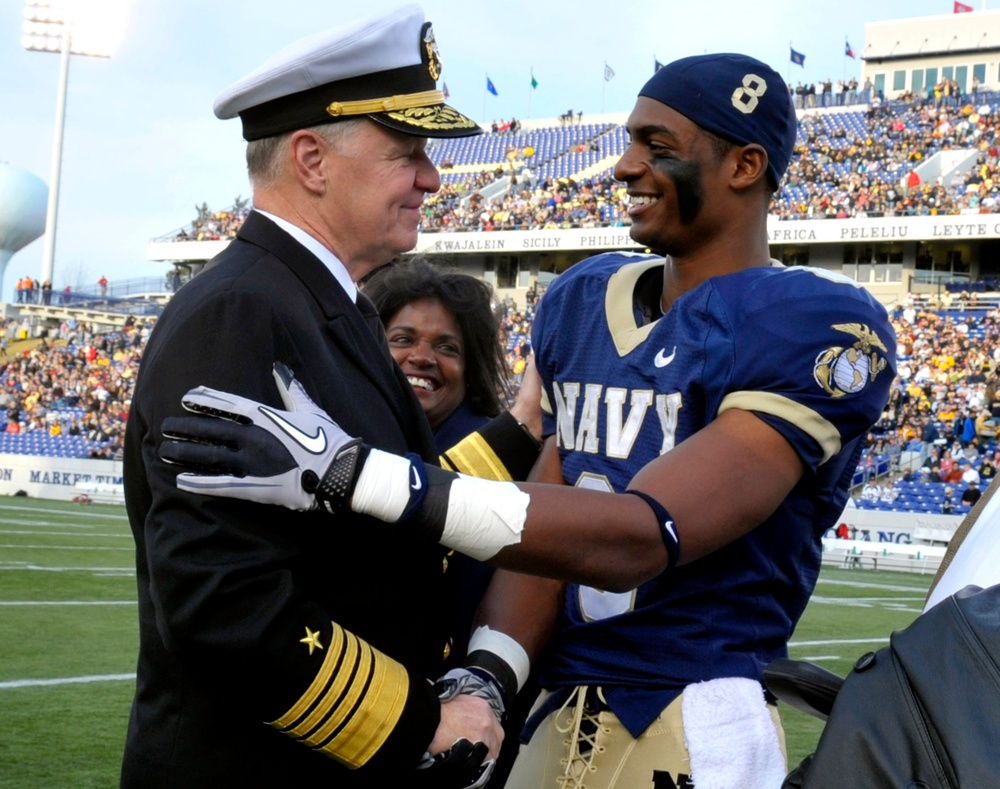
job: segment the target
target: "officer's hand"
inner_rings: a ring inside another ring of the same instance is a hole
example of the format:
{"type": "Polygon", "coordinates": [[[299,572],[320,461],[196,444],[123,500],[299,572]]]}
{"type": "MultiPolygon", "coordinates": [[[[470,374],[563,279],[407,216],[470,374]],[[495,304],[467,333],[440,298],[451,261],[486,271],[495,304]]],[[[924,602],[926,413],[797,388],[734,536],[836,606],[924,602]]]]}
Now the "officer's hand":
{"type": "Polygon", "coordinates": [[[486,699],[466,694],[460,694],[442,702],[440,723],[423,762],[417,772],[421,784],[448,789],[471,789],[484,786],[493,770],[503,737],[503,732],[490,704],[486,699]]]}
{"type": "Polygon", "coordinates": [[[193,389],[184,396],[183,405],[187,410],[200,416],[166,418],[162,426],[164,439],[159,452],[163,460],[193,469],[177,476],[177,487],[188,492],[249,500],[299,510],[311,510],[322,504],[331,513],[345,505],[357,476],[359,458],[363,453],[362,440],[349,436],[314,403],[286,366],[276,363],[273,373],[286,410],[276,409],[248,399],[204,387],[193,389]]]}

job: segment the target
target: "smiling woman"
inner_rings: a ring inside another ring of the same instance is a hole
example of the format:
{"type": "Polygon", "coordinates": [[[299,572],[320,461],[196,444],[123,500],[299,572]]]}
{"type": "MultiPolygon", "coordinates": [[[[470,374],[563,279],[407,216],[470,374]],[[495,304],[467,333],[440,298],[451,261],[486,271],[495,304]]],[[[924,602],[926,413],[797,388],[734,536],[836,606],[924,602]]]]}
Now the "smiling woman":
{"type": "Polygon", "coordinates": [[[385,326],[391,353],[411,384],[434,432],[437,449],[442,452],[501,412],[511,393],[506,362],[498,338],[499,320],[492,306],[492,290],[486,283],[469,275],[439,269],[421,259],[410,259],[377,271],[365,284],[365,292],[374,303],[385,326]]]}
{"type": "MultiPolygon", "coordinates": [[[[364,284],[364,290],[374,303],[385,326],[390,352],[410,382],[431,426],[438,451],[442,454],[506,409],[511,397],[510,377],[499,335],[500,325],[490,286],[470,275],[439,269],[420,258],[412,258],[378,269],[364,284]]],[[[464,666],[474,615],[493,575],[493,567],[459,553],[448,555],[447,581],[451,584],[453,607],[449,614],[453,636],[447,668],[464,666]]],[[[518,736],[538,687],[532,679],[507,710],[506,737],[489,786],[502,787],[518,749],[518,736]]],[[[526,382],[511,416],[537,424],[529,430],[540,437],[541,417],[536,399],[533,420],[522,409],[533,385],[526,382]]]]}

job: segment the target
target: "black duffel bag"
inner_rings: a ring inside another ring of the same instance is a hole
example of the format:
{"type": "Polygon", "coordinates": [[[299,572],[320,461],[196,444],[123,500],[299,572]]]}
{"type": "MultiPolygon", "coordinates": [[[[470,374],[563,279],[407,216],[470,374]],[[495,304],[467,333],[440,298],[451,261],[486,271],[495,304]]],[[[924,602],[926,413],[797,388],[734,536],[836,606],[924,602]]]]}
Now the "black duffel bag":
{"type": "Polygon", "coordinates": [[[779,699],[827,720],[815,752],[787,776],[782,789],[896,788],[903,789],[983,789],[1000,786],[1000,585],[984,589],[969,585],[920,616],[906,629],[893,633],[888,647],[861,657],[850,675],[841,684],[833,674],[808,664],[785,660],[770,665],[764,675],[767,686],[779,699]]]}

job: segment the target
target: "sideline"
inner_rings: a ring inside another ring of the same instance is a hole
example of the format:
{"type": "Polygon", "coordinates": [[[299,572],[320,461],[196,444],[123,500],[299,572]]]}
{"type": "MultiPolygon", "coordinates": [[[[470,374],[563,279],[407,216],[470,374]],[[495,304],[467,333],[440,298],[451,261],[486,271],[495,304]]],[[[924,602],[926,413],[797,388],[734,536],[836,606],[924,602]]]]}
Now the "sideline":
{"type": "Polygon", "coordinates": [[[137,606],[137,600],[121,600],[119,601],[0,601],[0,607],[57,606],[137,606]]]}
{"type": "Polygon", "coordinates": [[[0,690],[45,686],[54,686],[72,684],[84,684],[100,682],[136,680],[136,674],[134,673],[122,674],[96,675],[55,679],[17,680],[0,682],[0,690]]]}

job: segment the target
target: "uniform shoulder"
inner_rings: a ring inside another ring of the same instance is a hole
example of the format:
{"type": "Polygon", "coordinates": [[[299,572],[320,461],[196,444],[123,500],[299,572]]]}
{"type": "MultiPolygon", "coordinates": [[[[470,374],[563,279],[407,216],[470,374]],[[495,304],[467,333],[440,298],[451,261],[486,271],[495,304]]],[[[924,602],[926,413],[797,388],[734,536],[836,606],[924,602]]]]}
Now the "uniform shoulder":
{"type": "Polygon", "coordinates": [[[605,280],[617,272],[628,267],[648,268],[652,265],[662,265],[663,258],[654,255],[630,252],[608,252],[587,258],[575,264],[552,282],[546,293],[546,297],[553,291],[557,292],[571,284],[586,281],[605,280]]]}

